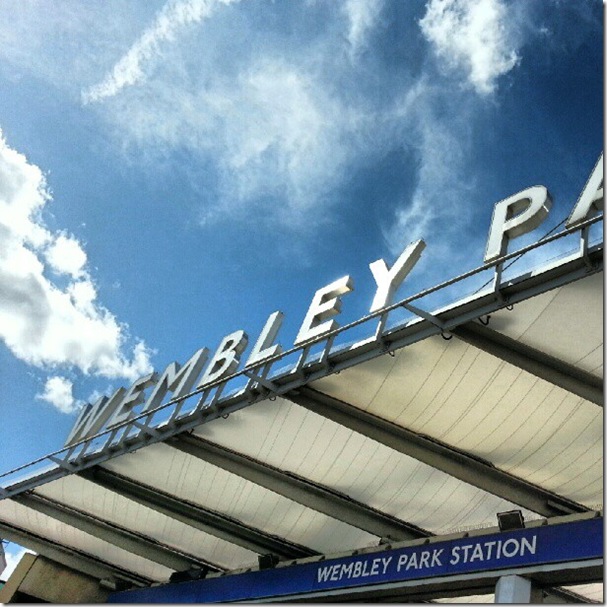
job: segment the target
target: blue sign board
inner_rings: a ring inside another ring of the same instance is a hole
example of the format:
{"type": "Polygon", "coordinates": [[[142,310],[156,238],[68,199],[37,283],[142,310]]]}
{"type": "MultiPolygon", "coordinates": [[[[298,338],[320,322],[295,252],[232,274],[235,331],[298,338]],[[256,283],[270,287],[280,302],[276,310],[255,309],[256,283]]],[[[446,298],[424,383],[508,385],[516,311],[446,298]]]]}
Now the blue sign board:
{"type": "Polygon", "coordinates": [[[226,602],[295,595],[388,583],[515,568],[535,565],[603,558],[603,518],[594,518],[585,520],[451,540],[319,561],[175,584],[116,593],[110,596],[109,602],[132,603],[226,602]]]}

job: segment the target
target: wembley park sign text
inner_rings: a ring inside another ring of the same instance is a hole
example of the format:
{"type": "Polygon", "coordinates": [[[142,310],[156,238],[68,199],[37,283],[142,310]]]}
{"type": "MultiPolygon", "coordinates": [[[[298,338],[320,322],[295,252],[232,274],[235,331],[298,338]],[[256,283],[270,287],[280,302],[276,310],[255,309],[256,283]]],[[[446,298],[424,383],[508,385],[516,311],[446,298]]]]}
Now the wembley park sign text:
{"type": "MultiPolygon", "coordinates": [[[[103,396],[95,403],[84,406],[66,442],[68,446],[129,421],[133,418],[154,410],[164,404],[170,392],[174,401],[226,379],[238,370],[249,340],[244,330],[238,330],[225,336],[212,356],[207,348],[201,348],[182,366],[175,362],[169,364],[161,375],[154,372],[136,380],[129,389],[121,387],[110,397],[103,396]]],[[[508,241],[534,230],[546,217],[553,202],[545,186],[532,186],[495,204],[483,262],[490,263],[507,254],[508,241]]],[[[341,311],[341,297],[354,290],[351,276],[345,276],[316,291],[294,342],[295,348],[316,341],[339,326],[334,318],[341,311]]],[[[391,304],[397,290],[418,261],[425,246],[424,240],[418,240],[405,248],[391,268],[381,258],[368,266],[377,287],[370,308],[372,314],[391,304]]],[[[573,228],[585,221],[594,211],[603,209],[603,158],[602,153],[567,221],[566,228],[573,228]]],[[[279,356],[284,351],[276,340],[284,315],[277,311],[270,315],[245,362],[245,368],[253,368],[279,356]]],[[[197,406],[203,409],[207,405],[202,398],[197,406]]]]}

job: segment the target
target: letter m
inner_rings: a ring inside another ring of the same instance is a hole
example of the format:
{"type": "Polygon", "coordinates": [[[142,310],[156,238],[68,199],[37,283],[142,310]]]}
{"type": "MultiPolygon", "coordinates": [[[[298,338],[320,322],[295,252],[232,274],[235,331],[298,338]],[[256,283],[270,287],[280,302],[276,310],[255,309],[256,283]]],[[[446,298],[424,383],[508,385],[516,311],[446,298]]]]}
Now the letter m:
{"type": "Polygon", "coordinates": [[[208,348],[200,348],[182,368],[178,363],[174,362],[168,365],[158,381],[152,393],[143,407],[142,412],[151,410],[161,405],[168,391],[173,393],[173,398],[178,398],[185,395],[191,391],[208,357],[208,348]]]}

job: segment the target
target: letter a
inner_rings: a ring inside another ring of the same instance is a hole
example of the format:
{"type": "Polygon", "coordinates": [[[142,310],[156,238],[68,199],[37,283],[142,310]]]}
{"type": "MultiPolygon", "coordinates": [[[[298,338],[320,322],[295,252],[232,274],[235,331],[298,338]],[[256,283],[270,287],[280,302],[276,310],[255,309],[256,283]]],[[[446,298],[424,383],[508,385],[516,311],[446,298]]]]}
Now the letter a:
{"type": "Polygon", "coordinates": [[[603,189],[604,174],[603,161],[603,154],[601,154],[581,194],[566,223],[566,227],[570,228],[584,221],[588,216],[592,210],[602,210],[604,206],[603,189]]]}

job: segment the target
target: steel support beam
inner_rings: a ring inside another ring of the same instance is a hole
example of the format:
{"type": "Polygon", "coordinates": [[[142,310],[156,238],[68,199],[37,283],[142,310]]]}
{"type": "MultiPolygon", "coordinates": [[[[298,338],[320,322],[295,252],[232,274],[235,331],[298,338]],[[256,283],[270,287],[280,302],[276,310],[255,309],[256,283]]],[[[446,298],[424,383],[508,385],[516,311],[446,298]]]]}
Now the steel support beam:
{"type": "Polygon", "coordinates": [[[547,587],[545,588],[541,588],[541,602],[552,604],[591,604],[595,602],[578,593],[561,587],[547,587]]]}
{"type": "Polygon", "coordinates": [[[148,586],[153,581],[137,574],[130,572],[73,548],[68,547],[6,522],[0,520],[0,533],[1,537],[31,550],[67,567],[100,580],[109,578],[120,579],[136,586],[148,586]]]}
{"type": "Polygon", "coordinates": [[[327,418],[478,488],[518,505],[547,517],[580,512],[585,512],[589,509],[575,502],[536,486],[497,468],[489,462],[454,448],[439,441],[397,425],[328,395],[307,387],[288,393],[287,398],[297,404],[327,418]]]}
{"type": "Polygon", "coordinates": [[[195,567],[205,566],[212,570],[217,571],[221,569],[215,565],[190,555],[186,555],[168,547],[152,539],[119,526],[99,519],[95,517],[64,505],[52,499],[30,493],[17,496],[13,500],[26,507],[34,510],[93,536],[97,537],[122,549],[162,565],[176,571],[180,571],[195,567]]]}
{"type": "Polygon", "coordinates": [[[308,548],[267,533],[227,516],[196,505],[168,494],[150,486],[125,477],[100,467],[95,467],[78,473],[81,477],[109,490],[214,536],[260,554],[270,553],[284,559],[294,559],[312,556],[319,553],[308,548]]]}
{"type": "Polygon", "coordinates": [[[587,372],[480,324],[476,322],[468,322],[449,331],[461,340],[473,346],[522,369],[536,376],[600,406],[604,406],[603,380],[587,372]]]}
{"type": "Polygon", "coordinates": [[[165,444],[237,475],[294,501],[387,540],[400,541],[427,537],[433,534],[412,524],[407,523],[357,501],[344,494],[328,488],[289,472],[289,473],[224,447],[189,434],[182,434],[167,440],[165,444]]]}

